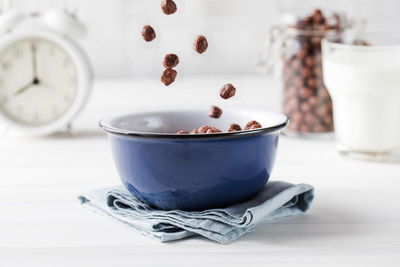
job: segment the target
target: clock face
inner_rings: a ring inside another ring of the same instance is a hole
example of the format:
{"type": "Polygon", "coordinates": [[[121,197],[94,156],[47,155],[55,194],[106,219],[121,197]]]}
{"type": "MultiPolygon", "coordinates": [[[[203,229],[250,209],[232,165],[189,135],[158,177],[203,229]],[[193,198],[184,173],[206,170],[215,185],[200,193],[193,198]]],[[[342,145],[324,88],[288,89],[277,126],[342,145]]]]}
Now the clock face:
{"type": "Polygon", "coordinates": [[[69,54],[60,46],[54,42],[41,38],[23,38],[10,44],[0,52],[0,112],[15,122],[27,126],[40,126],[49,124],[61,118],[69,109],[74,102],[77,94],[78,88],[77,72],[75,64],[69,54]]]}

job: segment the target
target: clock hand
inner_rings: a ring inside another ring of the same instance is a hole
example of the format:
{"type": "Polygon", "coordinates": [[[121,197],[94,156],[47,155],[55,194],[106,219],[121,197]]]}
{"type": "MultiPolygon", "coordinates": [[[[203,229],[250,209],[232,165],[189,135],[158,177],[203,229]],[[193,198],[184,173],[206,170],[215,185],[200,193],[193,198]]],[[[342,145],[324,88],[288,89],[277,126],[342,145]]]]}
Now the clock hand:
{"type": "Polygon", "coordinates": [[[36,47],[33,42],[32,44],[31,42],[31,47],[32,63],[33,81],[30,83],[17,90],[13,95],[15,97],[23,93],[34,86],[40,84],[40,82],[37,76],[37,62],[36,51],[36,47]]]}
{"type": "Polygon", "coordinates": [[[39,80],[37,78],[33,78],[35,79],[30,83],[22,87],[16,91],[14,92],[13,96],[15,97],[23,93],[34,86],[39,84],[39,80]]]}
{"type": "Polygon", "coordinates": [[[39,82],[37,74],[37,60],[36,51],[36,47],[33,42],[32,44],[31,42],[31,48],[32,62],[33,78],[34,82],[36,80],[38,84],[39,82]]]}
{"type": "Polygon", "coordinates": [[[30,83],[22,87],[21,88],[14,92],[13,96],[15,97],[23,93],[29,89],[33,87],[33,83],[30,83]]]}

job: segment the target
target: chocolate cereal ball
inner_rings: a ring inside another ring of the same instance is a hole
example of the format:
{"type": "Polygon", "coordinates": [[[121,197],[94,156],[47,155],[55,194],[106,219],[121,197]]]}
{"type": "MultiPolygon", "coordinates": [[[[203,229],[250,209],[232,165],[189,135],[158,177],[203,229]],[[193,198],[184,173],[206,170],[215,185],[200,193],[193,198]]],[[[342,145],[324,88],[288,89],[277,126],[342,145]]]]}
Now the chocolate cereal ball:
{"type": "Polygon", "coordinates": [[[193,46],[194,50],[199,53],[201,54],[205,52],[207,50],[208,46],[208,42],[206,38],[207,37],[201,36],[203,35],[198,35],[195,40],[193,46]]]}
{"type": "Polygon", "coordinates": [[[171,68],[166,68],[168,69],[165,69],[161,77],[161,82],[168,86],[174,82],[177,75],[177,72],[171,68]]]}
{"type": "Polygon", "coordinates": [[[222,114],[222,109],[218,108],[220,107],[215,106],[211,106],[209,114],[209,117],[215,118],[219,118],[222,114]]]}
{"type": "Polygon", "coordinates": [[[154,29],[149,25],[145,25],[143,28],[141,33],[144,40],[147,42],[153,41],[156,37],[156,34],[154,29]]]}
{"type": "Polygon", "coordinates": [[[227,131],[229,132],[240,131],[242,130],[240,126],[240,125],[232,123],[232,125],[231,123],[227,131]]]}
{"type": "Polygon", "coordinates": [[[165,68],[173,68],[179,64],[179,57],[175,54],[168,54],[164,57],[163,64],[165,68]]]}
{"type": "Polygon", "coordinates": [[[161,3],[161,8],[164,14],[169,15],[173,14],[177,11],[177,7],[174,1],[170,0],[163,0],[161,3]]]}
{"type": "Polygon", "coordinates": [[[221,98],[226,99],[230,98],[234,96],[236,92],[236,89],[232,84],[228,83],[230,84],[226,84],[221,88],[220,93],[221,98]]]}

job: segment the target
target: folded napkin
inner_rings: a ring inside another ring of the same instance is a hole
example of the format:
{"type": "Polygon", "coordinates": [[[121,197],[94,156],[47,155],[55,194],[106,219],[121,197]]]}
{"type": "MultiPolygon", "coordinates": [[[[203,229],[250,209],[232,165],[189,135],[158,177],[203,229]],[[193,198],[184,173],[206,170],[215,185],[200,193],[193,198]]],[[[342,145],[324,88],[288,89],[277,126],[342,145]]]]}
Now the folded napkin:
{"type": "Polygon", "coordinates": [[[223,208],[200,211],[189,211],[173,210],[167,211],[154,209],[133,196],[122,186],[100,189],[78,197],[84,207],[119,221],[147,236],[158,239],[162,242],[172,241],[195,235],[200,235],[223,244],[230,243],[250,230],[262,221],[268,221],[278,218],[304,214],[310,206],[313,199],[313,187],[307,184],[301,184],[295,185],[278,181],[271,181],[254,197],[248,201],[223,208]]]}

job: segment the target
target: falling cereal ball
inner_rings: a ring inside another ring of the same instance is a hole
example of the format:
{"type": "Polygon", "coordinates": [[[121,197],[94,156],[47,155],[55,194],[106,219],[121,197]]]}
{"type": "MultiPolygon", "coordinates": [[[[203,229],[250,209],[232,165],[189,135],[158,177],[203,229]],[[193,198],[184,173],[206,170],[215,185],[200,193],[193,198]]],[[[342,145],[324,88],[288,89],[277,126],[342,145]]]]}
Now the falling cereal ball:
{"type": "Polygon", "coordinates": [[[195,40],[193,46],[193,47],[195,51],[201,54],[205,52],[207,50],[208,46],[208,42],[205,36],[199,35],[198,35],[195,40]]]}
{"type": "Polygon", "coordinates": [[[164,57],[163,64],[165,68],[173,68],[179,64],[179,57],[175,54],[168,54],[164,57]]]}
{"type": "Polygon", "coordinates": [[[177,7],[174,1],[170,0],[163,0],[161,3],[161,8],[164,14],[169,15],[173,14],[177,11],[177,7]]]}
{"type": "Polygon", "coordinates": [[[141,33],[143,38],[146,42],[149,42],[155,39],[156,38],[156,34],[154,29],[149,25],[145,25],[143,28],[141,33]]]}
{"type": "Polygon", "coordinates": [[[161,77],[161,82],[162,82],[167,86],[168,86],[174,82],[177,75],[177,71],[176,71],[171,68],[166,68],[168,69],[165,69],[161,77]]]}
{"type": "Polygon", "coordinates": [[[226,99],[227,99],[234,96],[236,92],[236,88],[231,84],[229,83],[230,84],[226,84],[221,88],[220,93],[221,98],[226,99]]]}
{"type": "Polygon", "coordinates": [[[219,118],[222,114],[222,110],[218,107],[216,106],[211,106],[209,114],[209,117],[215,118],[219,118]]]}

